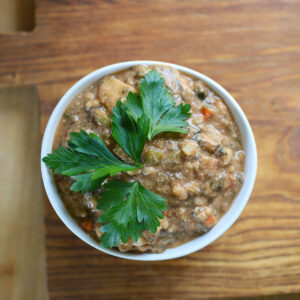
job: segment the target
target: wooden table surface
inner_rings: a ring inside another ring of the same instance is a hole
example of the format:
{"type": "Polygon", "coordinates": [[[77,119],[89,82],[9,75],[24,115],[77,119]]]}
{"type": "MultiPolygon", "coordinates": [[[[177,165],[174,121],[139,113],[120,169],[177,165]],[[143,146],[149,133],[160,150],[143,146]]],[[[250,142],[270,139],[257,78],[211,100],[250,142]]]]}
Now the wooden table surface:
{"type": "Polygon", "coordinates": [[[0,167],[0,288],[0,300],[47,300],[44,227],[43,222],[41,194],[41,183],[39,162],[40,142],[39,133],[40,129],[39,122],[39,113],[36,88],[30,87],[13,87],[0,90],[0,167]]]}
{"type": "Polygon", "coordinates": [[[222,84],[238,101],[250,121],[257,143],[259,168],[254,192],[245,210],[237,222],[221,238],[203,250],[186,257],[170,261],[146,263],[122,260],[100,253],[86,245],[72,234],[57,217],[45,196],[45,212],[48,283],[51,299],[195,299],[213,297],[263,295],[300,292],[300,171],[300,25],[300,4],[299,0],[271,1],[254,0],[226,1],[177,1],[173,0],[131,1],[66,0],[62,1],[36,0],[36,26],[32,33],[0,34],[0,86],[37,85],[40,104],[42,134],[50,114],[60,98],[72,84],[90,71],[114,62],[137,59],[150,59],[171,62],[187,66],[206,74],[222,84]]]}

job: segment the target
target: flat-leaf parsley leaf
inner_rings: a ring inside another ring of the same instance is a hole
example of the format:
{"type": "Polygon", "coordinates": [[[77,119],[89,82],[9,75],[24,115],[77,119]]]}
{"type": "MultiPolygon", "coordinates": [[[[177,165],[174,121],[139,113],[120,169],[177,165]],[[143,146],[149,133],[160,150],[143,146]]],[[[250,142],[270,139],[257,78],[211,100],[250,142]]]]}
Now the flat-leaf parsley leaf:
{"type": "Polygon", "coordinates": [[[113,113],[111,117],[112,119],[112,137],[116,140],[123,150],[137,162],[141,164],[141,155],[147,140],[147,136],[149,128],[149,118],[139,118],[136,123],[128,113],[125,108],[121,101],[118,101],[115,107],[112,109],[113,113]]]}
{"type": "Polygon", "coordinates": [[[143,230],[148,229],[154,234],[160,224],[159,219],[163,219],[162,211],[166,209],[166,200],[142,186],[139,181],[130,182],[130,183],[115,181],[110,181],[104,185],[104,190],[100,195],[97,208],[103,212],[99,219],[100,222],[105,223],[100,229],[104,233],[101,237],[101,244],[105,247],[109,247],[118,246],[121,238],[123,244],[127,242],[130,236],[135,243],[138,240],[143,230]]]}
{"type": "Polygon", "coordinates": [[[185,121],[190,115],[189,111],[191,107],[189,104],[175,106],[175,102],[172,95],[170,95],[167,88],[164,84],[164,79],[156,70],[152,70],[142,79],[139,88],[139,97],[133,93],[129,93],[125,102],[127,109],[134,120],[137,122],[144,112],[149,117],[150,123],[148,134],[148,139],[151,140],[158,134],[164,132],[171,132],[188,133],[185,128],[189,125],[185,121]]]}
{"type": "Polygon", "coordinates": [[[88,134],[84,131],[80,129],[80,133],[76,132],[70,133],[70,139],[68,143],[68,148],[60,147],[51,154],[49,154],[42,159],[50,169],[54,170],[54,174],[60,174],[74,177],[74,179],[78,181],[72,185],[71,189],[75,191],[82,191],[83,193],[95,190],[107,176],[111,176],[123,171],[132,171],[137,169],[141,166],[138,166],[126,163],[120,160],[112,154],[100,138],[96,135],[92,133],[88,134]]]}

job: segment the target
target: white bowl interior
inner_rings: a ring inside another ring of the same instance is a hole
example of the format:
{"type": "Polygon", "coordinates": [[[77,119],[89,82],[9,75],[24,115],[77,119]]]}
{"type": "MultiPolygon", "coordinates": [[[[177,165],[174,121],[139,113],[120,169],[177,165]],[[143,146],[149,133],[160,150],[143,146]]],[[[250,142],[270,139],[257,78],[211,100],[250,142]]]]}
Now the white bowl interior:
{"type": "Polygon", "coordinates": [[[66,226],[76,235],[81,239],[93,247],[111,255],[128,259],[146,261],[167,260],[187,255],[203,248],[211,243],[223,234],[236,220],[243,210],[249,198],[253,188],[257,169],[257,155],[254,137],[250,126],[241,108],[229,93],[217,83],[208,77],[200,73],[185,67],[164,62],[150,61],[130,61],[115,64],[97,70],[89,74],[80,80],[69,89],[56,106],[48,122],[44,135],[41,152],[41,158],[52,152],[52,145],[56,129],[63,114],[70,101],[81,91],[95,81],[106,75],[141,64],[155,65],[160,64],[171,66],[179,70],[202,80],[222,98],[228,106],[240,130],[244,147],[246,153],[245,168],[245,181],[239,193],[236,197],[228,211],[210,231],[178,247],[169,249],[160,254],[145,254],[123,253],[113,249],[105,249],[79,226],[75,221],[66,208],[57,191],[52,173],[47,168],[45,164],[41,161],[41,166],[42,176],[46,192],[51,203],[55,211],[66,226]]]}

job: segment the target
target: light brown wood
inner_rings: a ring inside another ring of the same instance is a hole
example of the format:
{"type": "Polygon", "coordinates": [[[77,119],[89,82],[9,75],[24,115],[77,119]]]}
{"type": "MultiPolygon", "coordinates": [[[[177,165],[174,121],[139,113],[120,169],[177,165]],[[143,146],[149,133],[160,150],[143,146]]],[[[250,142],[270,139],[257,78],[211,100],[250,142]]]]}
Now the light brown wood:
{"type": "Polygon", "coordinates": [[[0,89],[0,164],[1,168],[0,173],[0,271],[0,298],[10,300],[37,300],[46,299],[47,292],[46,277],[44,226],[42,218],[43,206],[41,199],[41,185],[39,165],[39,114],[36,87],[21,87],[17,88],[0,89]]]}
{"type": "Polygon", "coordinates": [[[34,27],[34,5],[33,0],[0,0],[0,32],[6,32],[27,31],[32,31],[34,27]]]}
{"type": "Polygon", "coordinates": [[[46,239],[49,285],[50,296],[54,299],[121,299],[130,298],[194,299],[214,297],[263,295],[300,292],[300,189],[299,185],[300,137],[299,71],[300,67],[300,2],[296,0],[267,0],[173,1],[169,0],[137,1],[117,1],[77,0],[57,1],[37,0],[36,29],[31,34],[0,35],[0,85],[37,84],[41,103],[41,130],[42,134],[51,112],[62,95],[77,80],[92,70],[114,62],[135,59],[151,59],[173,62],[193,68],[215,79],[233,94],[244,110],[253,128],[257,143],[259,159],[258,175],[253,194],[245,210],[235,225],[218,240],[204,250],[184,258],[166,262],[144,263],[121,260],[97,252],[72,235],[55,214],[46,200],[46,239]]]}

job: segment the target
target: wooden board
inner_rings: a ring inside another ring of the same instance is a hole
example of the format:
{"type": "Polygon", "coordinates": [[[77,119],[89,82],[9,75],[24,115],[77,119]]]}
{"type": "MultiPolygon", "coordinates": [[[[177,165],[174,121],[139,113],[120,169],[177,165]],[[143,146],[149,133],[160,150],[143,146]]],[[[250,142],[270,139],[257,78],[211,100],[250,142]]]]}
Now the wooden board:
{"type": "Polygon", "coordinates": [[[34,27],[34,0],[1,0],[0,5],[0,32],[4,32],[9,33],[20,31],[32,31],[34,27]]]}
{"type": "Polygon", "coordinates": [[[36,0],[36,27],[31,34],[0,35],[0,85],[36,84],[38,88],[41,107],[41,134],[44,129],[50,114],[57,102],[66,90],[81,77],[93,70],[110,63],[134,59],[150,59],[172,62],[190,67],[210,76],[227,88],[238,101],[248,117],[253,128],[257,143],[259,159],[258,175],[254,191],[248,205],[236,224],[216,242],[203,250],[189,256],[171,261],[147,263],[127,261],[105,255],[87,246],[69,232],[55,214],[46,199],[46,238],[49,288],[51,299],[150,299],[154,298],[173,299],[195,299],[213,297],[260,295],[300,292],[300,200],[299,196],[300,140],[299,102],[300,88],[300,2],[296,0],[268,1],[257,0],[225,1],[177,1],[173,0],[131,1],[66,0],[62,1],[36,0]]]}
{"type": "Polygon", "coordinates": [[[1,167],[0,176],[0,281],[0,299],[11,300],[42,300],[47,298],[45,251],[45,245],[41,195],[41,181],[39,173],[39,114],[37,96],[37,88],[32,87],[17,87],[0,89],[0,163],[1,167]]]}

